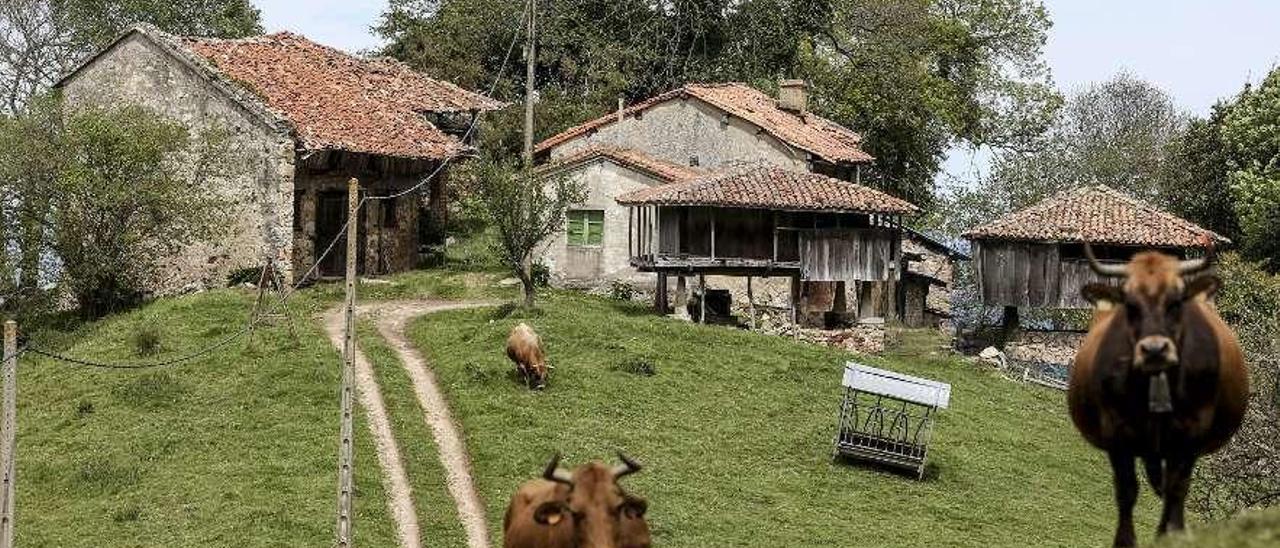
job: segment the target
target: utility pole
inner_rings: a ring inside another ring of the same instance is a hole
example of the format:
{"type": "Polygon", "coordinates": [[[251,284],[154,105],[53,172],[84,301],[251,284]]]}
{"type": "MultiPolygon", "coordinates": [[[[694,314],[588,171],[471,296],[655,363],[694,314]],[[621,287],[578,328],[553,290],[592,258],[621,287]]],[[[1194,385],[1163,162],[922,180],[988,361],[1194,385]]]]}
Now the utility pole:
{"type": "Polygon", "coordinates": [[[524,161],[525,167],[531,167],[533,163],[533,127],[534,109],[533,100],[535,92],[536,22],[537,0],[528,0],[527,11],[527,27],[525,51],[526,69],[525,104],[524,137],[524,161]]]}
{"type": "Polygon", "coordinates": [[[16,394],[17,336],[17,323],[10,320],[4,323],[3,344],[3,418],[0,424],[0,471],[3,475],[3,484],[0,493],[0,548],[12,548],[14,540],[15,473],[16,425],[16,394]]]}
{"type": "Polygon", "coordinates": [[[352,177],[348,184],[348,209],[346,239],[346,267],[345,280],[346,286],[345,331],[344,337],[341,394],[341,416],[338,481],[338,511],[336,531],[336,545],[340,548],[352,547],[353,460],[353,409],[355,334],[354,318],[358,250],[357,245],[357,227],[359,219],[359,181],[352,177]]]}

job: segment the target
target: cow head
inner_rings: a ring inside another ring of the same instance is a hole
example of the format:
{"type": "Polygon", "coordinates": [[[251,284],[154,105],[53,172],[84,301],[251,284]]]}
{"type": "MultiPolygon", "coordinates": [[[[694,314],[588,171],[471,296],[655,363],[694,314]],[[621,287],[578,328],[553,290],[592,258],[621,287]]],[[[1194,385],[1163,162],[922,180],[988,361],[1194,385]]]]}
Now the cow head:
{"type": "Polygon", "coordinates": [[[639,471],[642,466],[620,453],[621,464],[611,467],[598,462],[585,464],[570,472],[559,467],[560,455],[553,457],[544,471],[543,478],[568,486],[567,495],[562,499],[543,503],[535,510],[534,520],[543,525],[554,525],[564,520],[571,520],[575,529],[576,546],[584,548],[649,548],[650,535],[645,516],[648,504],[644,499],[626,492],[616,483],[620,478],[639,471]]]}
{"type": "Polygon", "coordinates": [[[1183,307],[1188,301],[1213,292],[1221,285],[1220,279],[1211,275],[1193,276],[1212,266],[1214,257],[1212,246],[1204,258],[1183,260],[1154,251],[1139,252],[1125,265],[1099,263],[1091,247],[1086,243],[1084,247],[1091,268],[1103,277],[1125,277],[1125,283],[1119,287],[1105,283],[1088,284],[1082,290],[1083,296],[1099,310],[1121,315],[1133,345],[1133,365],[1139,369],[1150,372],[1160,371],[1178,364],[1182,333],[1183,307]]]}

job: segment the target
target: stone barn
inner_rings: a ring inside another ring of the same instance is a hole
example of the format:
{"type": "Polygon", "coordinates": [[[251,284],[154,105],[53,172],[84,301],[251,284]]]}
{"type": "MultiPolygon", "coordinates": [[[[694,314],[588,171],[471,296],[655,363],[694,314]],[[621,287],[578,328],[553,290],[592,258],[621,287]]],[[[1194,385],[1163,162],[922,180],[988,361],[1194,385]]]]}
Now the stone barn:
{"type": "Polygon", "coordinates": [[[903,270],[900,307],[903,324],[909,327],[941,327],[947,325],[951,317],[951,291],[953,287],[956,262],[969,260],[969,256],[953,248],[946,243],[923,232],[903,226],[902,250],[906,266],[903,270]]]}
{"type": "MultiPolygon", "coordinates": [[[[205,186],[234,202],[233,225],[219,241],[191,247],[173,262],[159,292],[225,284],[229,271],[271,264],[288,282],[312,268],[319,253],[340,234],[346,219],[346,181],[355,176],[366,196],[386,196],[414,189],[395,199],[372,202],[361,211],[359,221],[359,271],[365,275],[387,274],[416,267],[424,240],[439,237],[446,217],[444,161],[469,154],[473,149],[467,129],[481,112],[502,108],[504,104],[412,70],[395,60],[359,58],[288,32],[243,39],[217,39],[173,36],[143,24],[127,31],[56,84],[69,105],[133,103],[183,123],[194,132],[213,130],[227,133],[231,155],[222,166],[216,166],[205,186]]],[[[339,242],[314,272],[321,277],[342,275],[346,244],[339,242]]]]}

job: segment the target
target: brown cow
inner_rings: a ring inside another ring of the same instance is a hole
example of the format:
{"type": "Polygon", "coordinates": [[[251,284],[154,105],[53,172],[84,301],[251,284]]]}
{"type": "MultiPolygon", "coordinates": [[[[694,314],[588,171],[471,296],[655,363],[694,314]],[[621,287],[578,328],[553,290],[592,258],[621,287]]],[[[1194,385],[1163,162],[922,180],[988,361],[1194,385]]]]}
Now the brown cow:
{"type": "Polygon", "coordinates": [[[513,496],[504,519],[504,548],[649,548],[651,544],[650,533],[645,517],[647,506],[646,500],[625,492],[617,483],[620,478],[641,470],[641,465],[619,453],[622,464],[610,467],[596,461],[580,466],[571,473],[559,467],[560,454],[551,459],[541,478],[525,482],[513,496]]]}
{"type": "Polygon", "coordinates": [[[526,324],[522,322],[515,326],[511,331],[507,340],[506,354],[516,365],[517,372],[524,378],[526,386],[538,389],[544,389],[547,375],[547,366],[539,336],[526,324]]]}
{"type": "Polygon", "coordinates": [[[1218,450],[1230,439],[1240,425],[1247,403],[1248,379],[1238,341],[1207,299],[1222,283],[1215,275],[1192,276],[1212,266],[1213,250],[1204,258],[1184,261],[1156,252],[1140,252],[1126,265],[1100,265],[1087,243],[1084,249],[1094,271],[1105,276],[1126,278],[1123,287],[1094,283],[1083,288],[1083,295],[1097,306],[1092,325],[1076,357],[1069,384],[1068,399],[1072,420],[1085,439],[1109,455],[1119,515],[1113,546],[1134,546],[1135,536],[1132,515],[1138,492],[1135,458],[1142,458],[1149,483],[1164,503],[1157,534],[1184,528],[1184,506],[1193,468],[1198,457],[1218,450]]]}

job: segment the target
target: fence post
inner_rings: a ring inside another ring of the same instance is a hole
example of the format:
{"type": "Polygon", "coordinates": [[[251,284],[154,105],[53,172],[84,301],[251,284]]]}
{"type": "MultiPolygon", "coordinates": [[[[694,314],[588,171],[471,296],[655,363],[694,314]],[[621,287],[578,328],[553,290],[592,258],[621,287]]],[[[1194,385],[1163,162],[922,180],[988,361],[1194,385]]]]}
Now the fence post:
{"type": "Polygon", "coordinates": [[[356,280],[358,254],[357,243],[357,227],[359,219],[359,183],[355,177],[348,182],[348,208],[346,238],[346,296],[341,395],[341,416],[338,489],[338,511],[336,531],[336,545],[340,548],[348,548],[352,546],[353,448],[353,397],[355,340],[354,319],[356,280]]]}
{"type": "Polygon", "coordinates": [[[3,418],[0,424],[0,471],[3,475],[3,484],[0,490],[0,548],[12,548],[14,540],[14,530],[16,438],[16,399],[17,323],[10,320],[4,323],[3,346],[3,418]]]}

